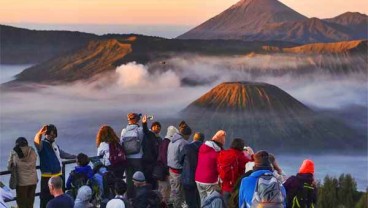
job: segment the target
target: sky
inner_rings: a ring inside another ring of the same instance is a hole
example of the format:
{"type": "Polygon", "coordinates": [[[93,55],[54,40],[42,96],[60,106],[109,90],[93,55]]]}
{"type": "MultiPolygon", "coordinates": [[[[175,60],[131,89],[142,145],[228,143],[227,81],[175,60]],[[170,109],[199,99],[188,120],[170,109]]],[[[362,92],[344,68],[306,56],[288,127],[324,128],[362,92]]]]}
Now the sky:
{"type": "MultiPolygon", "coordinates": [[[[239,0],[130,0],[37,0],[0,0],[0,23],[41,23],[64,24],[158,24],[181,25],[196,25],[201,23],[213,16],[221,12],[237,2],[239,0]]],[[[282,0],[280,1],[304,15],[308,17],[316,17],[323,18],[336,16],[347,11],[355,11],[363,13],[368,13],[368,1],[364,0],[282,0]]]]}

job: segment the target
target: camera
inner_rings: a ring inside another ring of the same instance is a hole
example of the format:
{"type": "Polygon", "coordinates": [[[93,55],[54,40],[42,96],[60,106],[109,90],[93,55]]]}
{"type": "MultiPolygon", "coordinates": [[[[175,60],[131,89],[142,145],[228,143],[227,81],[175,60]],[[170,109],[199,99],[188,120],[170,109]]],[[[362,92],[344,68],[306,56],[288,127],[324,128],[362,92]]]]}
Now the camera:
{"type": "Polygon", "coordinates": [[[147,120],[153,120],[154,118],[154,116],[152,115],[147,115],[147,120]]]}

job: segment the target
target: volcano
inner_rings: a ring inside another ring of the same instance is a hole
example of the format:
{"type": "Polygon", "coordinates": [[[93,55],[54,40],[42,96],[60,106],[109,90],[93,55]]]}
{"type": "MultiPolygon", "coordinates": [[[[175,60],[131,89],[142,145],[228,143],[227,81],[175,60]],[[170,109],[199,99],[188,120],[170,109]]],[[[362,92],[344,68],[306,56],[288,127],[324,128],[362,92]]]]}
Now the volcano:
{"type": "Polygon", "coordinates": [[[182,116],[186,119],[187,123],[195,127],[197,131],[203,131],[205,135],[210,136],[220,129],[224,129],[227,133],[227,145],[229,145],[232,138],[243,138],[247,144],[257,149],[267,149],[272,151],[289,152],[332,151],[336,150],[349,152],[353,149],[361,149],[366,146],[366,141],[363,136],[358,135],[346,125],[338,120],[319,114],[315,112],[293,97],[281,89],[276,86],[265,83],[247,82],[226,82],[215,87],[186,107],[182,112],[182,116]]]}

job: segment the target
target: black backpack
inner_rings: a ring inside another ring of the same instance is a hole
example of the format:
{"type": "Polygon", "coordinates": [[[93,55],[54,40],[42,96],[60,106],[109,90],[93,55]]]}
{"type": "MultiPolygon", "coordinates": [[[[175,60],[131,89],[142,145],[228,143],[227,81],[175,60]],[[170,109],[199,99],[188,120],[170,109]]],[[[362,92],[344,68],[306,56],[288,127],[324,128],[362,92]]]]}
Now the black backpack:
{"type": "Polygon", "coordinates": [[[72,178],[71,184],[72,188],[71,189],[71,193],[74,199],[76,198],[78,191],[79,188],[85,185],[88,185],[88,176],[86,174],[82,173],[78,173],[74,170],[72,171],[71,171],[70,175],[72,178]]]}
{"type": "Polygon", "coordinates": [[[294,197],[292,203],[292,208],[314,208],[315,206],[313,202],[313,196],[314,190],[315,188],[311,185],[307,183],[305,183],[298,189],[297,193],[294,197]]]}

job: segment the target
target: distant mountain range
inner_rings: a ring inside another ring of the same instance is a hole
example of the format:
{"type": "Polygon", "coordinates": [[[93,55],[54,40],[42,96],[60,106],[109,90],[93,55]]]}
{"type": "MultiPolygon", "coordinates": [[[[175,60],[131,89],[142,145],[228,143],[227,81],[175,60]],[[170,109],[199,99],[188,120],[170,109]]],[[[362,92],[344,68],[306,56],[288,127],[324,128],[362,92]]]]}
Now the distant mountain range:
{"type": "Polygon", "coordinates": [[[191,30],[176,38],[181,39],[236,39],[249,41],[256,40],[262,41],[271,40],[288,41],[305,44],[305,43],[330,42],[344,41],[362,39],[368,39],[368,17],[366,14],[347,12],[336,17],[328,19],[308,18],[288,7],[277,0],[242,0],[228,9],[191,30]]]}
{"type": "Polygon", "coordinates": [[[208,135],[220,129],[225,129],[228,133],[227,138],[243,138],[246,144],[258,149],[271,149],[275,151],[286,152],[295,152],[302,153],[302,151],[325,152],[339,150],[340,153],[353,150],[357,152],[363,151],[367,144],[365,136],[359,135],[353,130],[339,121],[319,114],[314,112],[303,104],[276,86],[265,83],[247,82],[227,82],[218,85],[202,96],[193,102],[182,111],[182,115],[188,123],[194,126],[200,131],[208,135]]]}

